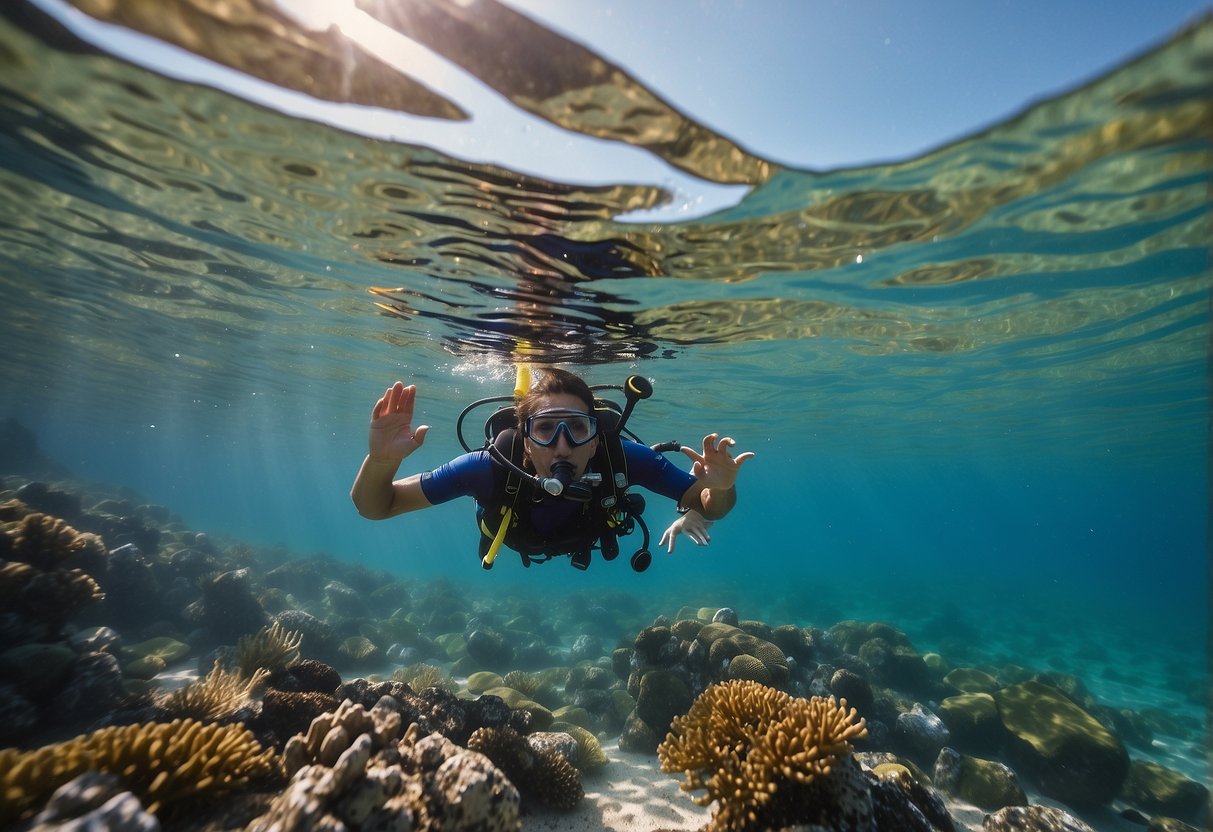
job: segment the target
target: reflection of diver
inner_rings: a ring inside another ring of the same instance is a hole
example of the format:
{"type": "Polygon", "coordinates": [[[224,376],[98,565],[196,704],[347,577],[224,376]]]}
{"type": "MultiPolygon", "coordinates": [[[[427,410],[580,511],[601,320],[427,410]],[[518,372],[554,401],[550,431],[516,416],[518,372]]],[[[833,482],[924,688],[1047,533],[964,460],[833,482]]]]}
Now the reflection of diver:
{"type": "Polygon", "coordinates": [[[632,376],[624,390],[628,403],[622,408],[595,397],[593,390],[579,377],[561,369],[547,369],[530,389],[521,373],[514,407],[501,408],[486,424],[486,446],[457,458],[432,471],[392,482],[400,463],[422,444],[429,426],[412,427],[416,388],[398,382],[374,405],[370,427],[369,449],[350,494],[362,516],[379,520],[444,502],[459,496],[473,496],[479,505],[482,564],[489,569],[501,544],[520,552],[524,565],[567,554],[575,568],[586,569],[596,547],[607,561],[618,555],[618,536],[629,533],[638,522],[644,531],[644,545],[632,556],[632,568],[642,572],[649,564],[648,533],[640,517],[645,501],[628,489],[636,485],[670,498],[712,520],[722,517],[736,504],[735,481],[740,467],[753,453],[729,454],[733,439],[710,434],[704,438],[701,452],[672,443],[666,449],[679,449],[695,462],[689,474],[672,465],[659,451],[623,437],[625,423],[636,401],[652,392],[646,381],[632,376]]]}

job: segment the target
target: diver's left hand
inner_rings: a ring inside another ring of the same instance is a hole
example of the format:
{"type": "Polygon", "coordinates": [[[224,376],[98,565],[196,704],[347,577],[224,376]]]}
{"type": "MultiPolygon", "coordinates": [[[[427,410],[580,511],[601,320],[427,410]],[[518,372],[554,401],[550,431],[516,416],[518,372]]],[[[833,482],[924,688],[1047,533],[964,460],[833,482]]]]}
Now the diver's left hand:
{"type": "Polygon", "coordinates": [[[712,522],[705,520],[697,511],[689,510],[678,518],[666,529],[657,545],[665,547],[668,553],[672,553],[675,548],[675,543],[679,534],[684,534],[697,545],[709,545],[711,538],[708,529],[712,526],[712,522]]]}
{"type": "Polygon", "coordinates": [[[733,488],[740,468],[743,463],[754,456],[754,452],[746,452],[739,454],[734,458],[728,450],[737,443],[730,437],[721,437],[714,432],[704,437],[702,454],[686,446],[681,448],[682,452],[695,462],[690,472],[705,488],[726,490],[733,488]]]}

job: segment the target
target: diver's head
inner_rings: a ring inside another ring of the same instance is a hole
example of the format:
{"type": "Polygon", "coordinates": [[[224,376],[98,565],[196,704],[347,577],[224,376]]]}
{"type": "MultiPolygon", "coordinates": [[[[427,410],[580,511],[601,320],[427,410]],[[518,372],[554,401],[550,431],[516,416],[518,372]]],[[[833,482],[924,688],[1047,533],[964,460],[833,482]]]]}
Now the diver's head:
{"type": "Polygon", "coordinates": [[[594,413],[592,392],[584,380],[565,370],[549,368],[543,371],[538,381],[522,398],[516,406],[518,428],[524,439],[525,458],[540,477],[551,477],[553,464],[566,460],[573,465],[576,479],[583,475],[597,450],[599,439],[597,418],[594,413]]]}

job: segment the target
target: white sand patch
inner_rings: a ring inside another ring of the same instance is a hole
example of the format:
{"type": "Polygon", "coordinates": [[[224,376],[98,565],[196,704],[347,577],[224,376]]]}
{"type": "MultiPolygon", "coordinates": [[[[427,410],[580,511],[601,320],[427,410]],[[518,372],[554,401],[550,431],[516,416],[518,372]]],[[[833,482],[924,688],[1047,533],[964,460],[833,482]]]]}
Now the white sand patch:
{"type": "Polygon", "coordinates": [[[534,809],[523,817],[523,832],[591,832],[595,830],[610,830],[614,832],[657,832],[661,830],[699,830],[711,817],[710,807],[699,807],[692,802],[692,795],[679,789],[680,778],[661,772],[656,755],[620,751],[616,742],[603,747],[611,762],[607,765],[586,774],[583,779],[586,796],[576,809],[568,812],[549,809],[534,809]]]}

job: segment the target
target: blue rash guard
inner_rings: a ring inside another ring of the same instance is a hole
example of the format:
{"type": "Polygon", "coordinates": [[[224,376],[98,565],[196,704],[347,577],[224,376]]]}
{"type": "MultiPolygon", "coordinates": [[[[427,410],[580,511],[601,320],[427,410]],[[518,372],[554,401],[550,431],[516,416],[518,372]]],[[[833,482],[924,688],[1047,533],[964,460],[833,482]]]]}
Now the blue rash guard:
{"type": "MultiPolygon", "coordinates": [[[[482,506],[492,502],[494,483],[493,462],[487,450],[478,450],[458,457],[434,470],[421,475],[420,484],[422,492],[431,504],[440,504],[462,496],[471,496],[482,506]]],[[[629,486],[639,486],[678,502],[695,481],[691,475],[675,466],[663,455],[642,444],[623,439],[622,443],[627,464],[629,486]]],[[[530,516],[531,524],[536,532],[544,536],[558,533],[581,512],[582,504],[564,498],[546,496],[539,502],[534,504],[530,516]]]]}

